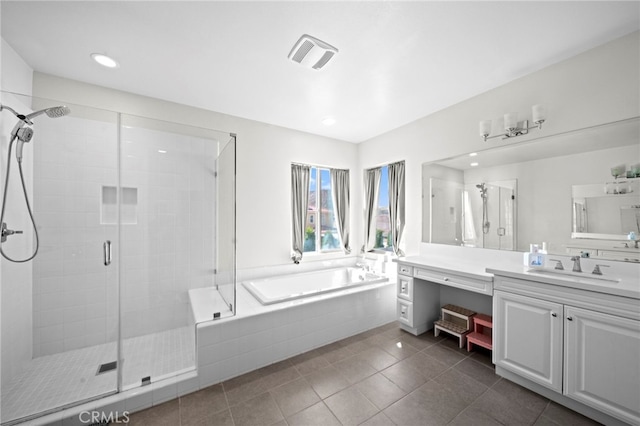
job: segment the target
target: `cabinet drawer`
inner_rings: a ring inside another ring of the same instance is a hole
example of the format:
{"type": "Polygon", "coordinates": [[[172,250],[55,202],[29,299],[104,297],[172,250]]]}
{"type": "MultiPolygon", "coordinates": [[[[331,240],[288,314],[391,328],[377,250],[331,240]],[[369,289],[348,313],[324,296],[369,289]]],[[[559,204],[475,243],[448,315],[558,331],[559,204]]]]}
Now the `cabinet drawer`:
{"type": "Polygon", "coordinates": [[[420,279],[472,291],[490,295],[493,295],[493,290],[492,281],[488,281],[476,280],[457,275],[444,273],[426,269],[415,268],[414,277],[420,279]]]}
{"type": "Polygon", "coordinates": [[[397,301],[397,305],[398,321],[409,326],[409,327],[413,327],[413,303],[399,299],[397,301]]]}
{"type": "Polygon", "coordinates": [[[413,276],[413,268],[414,267],[401,264],[398,264],[398,266],[397,270],[398,274],[401,274],[409,276],[413,276]]]}
{"type": "Polygon", "coordinates": [[[410,301],[413,301],[414,295],[414,285],[413,278],[401,275],[398,275],[397,290],[397,297],[410,301]]]}

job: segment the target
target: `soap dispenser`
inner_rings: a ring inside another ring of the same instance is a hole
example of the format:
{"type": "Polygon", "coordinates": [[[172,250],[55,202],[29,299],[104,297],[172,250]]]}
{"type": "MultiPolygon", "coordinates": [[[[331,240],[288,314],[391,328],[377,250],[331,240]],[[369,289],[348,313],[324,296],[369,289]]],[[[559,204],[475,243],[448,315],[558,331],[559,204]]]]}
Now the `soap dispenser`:
{"type": "Polygon", "coordinates": [[[545,254],[541,252],[537,244],[531,244],[530,247],[530,252],[526,254],[527,262],[527,266],[534,269],[542,269],[545,264],[545,258],[546,258],[545,254]]]}

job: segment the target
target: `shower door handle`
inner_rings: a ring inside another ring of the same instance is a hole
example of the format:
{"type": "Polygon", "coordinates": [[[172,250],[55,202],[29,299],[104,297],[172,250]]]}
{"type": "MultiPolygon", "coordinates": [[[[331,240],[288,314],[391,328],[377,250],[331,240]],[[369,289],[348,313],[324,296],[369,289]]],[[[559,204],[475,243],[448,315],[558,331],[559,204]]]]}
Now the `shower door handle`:
{"type": "Polygon", "coordinates": [[[103,243],[104,263],[105,266],[109,266],[111,264],[112,256],[112,249],[111,242],[112,241],[108,240],[103,243]]]}

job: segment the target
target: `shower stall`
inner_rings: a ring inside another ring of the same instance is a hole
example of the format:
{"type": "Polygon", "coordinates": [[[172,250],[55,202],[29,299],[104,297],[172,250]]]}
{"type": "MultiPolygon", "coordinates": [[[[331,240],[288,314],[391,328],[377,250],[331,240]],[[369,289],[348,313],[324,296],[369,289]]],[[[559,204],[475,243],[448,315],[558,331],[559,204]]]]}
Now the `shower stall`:
{"type": "Polygon", "coordinates": [[[484,248],[507,250],[516,250],[515,202],[516,180],[507,180],[505,181],[485,182],[469,184],[465,184],[462,193],[463,216],[461,221],[463,238],[465,245],[484,248]]]}
{"type": "Polygon", "coordinates": [[[195,370],[195,328],[189,304],[188,290],[213,286],[228,309],[219,316],[235,315],[235,168],[236,142],[233,134],[76,105],[2,92],[1,103],[28,118],[30,112],[65,105],[62,117],[43,116],[33,120],[22,144],[22,176],[7,152],[14,127],[21,119],[8,111],[0,111],[3,189],[7,165],[11,165],[4,201],[6,229],[13,231],[3,238],[2,249],[9,259],[26,259],[38,249],[34,259],[19,263],[2,258],[0,265],[1,341],[1,395],[0,424],[11,424],[195,370]],[[27,200],[32,210],[33,223],[26,205],[27,200]]]}

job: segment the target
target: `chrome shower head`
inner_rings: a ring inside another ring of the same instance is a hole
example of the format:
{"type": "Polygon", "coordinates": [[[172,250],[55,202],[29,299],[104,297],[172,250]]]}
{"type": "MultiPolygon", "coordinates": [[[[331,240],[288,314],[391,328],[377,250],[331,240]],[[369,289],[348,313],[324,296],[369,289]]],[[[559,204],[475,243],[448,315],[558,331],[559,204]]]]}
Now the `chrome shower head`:
{"type": "Polygon", "coordinates": [[[487,198],[487,188],[485,183],[484,182],[482,183],[474,185],[479,189],[481,197],[484,199],[487,198]]]}
{"type": "Polygon", "coordinates": [[[31,119],[44,113],[51,118],[58,118],[67,115],[72,111],[68,107],[64,106],[56,106],[37,111],[27,115],[25,119],[31,120],[31,119]]]}
{"type": "Polygon", "coordinates": [[[56,106],[33,112],[27,115],[20,114],[11,108],[7,106],[0,104],[0,111],[6,109],[10,111],[20,120],[15,125],[11,133],[12,138],[17,139],[16,150],[16,157],[19,163],[22,161],[23,144],[31,141],[33,137],[33,129],[24,126],[32,126],[33,122],[32,119],[44,113],[51,118],[57,118],[67,115],[71,112],[69,108],[65,106],[56,106]]]}

